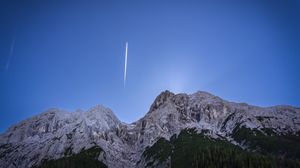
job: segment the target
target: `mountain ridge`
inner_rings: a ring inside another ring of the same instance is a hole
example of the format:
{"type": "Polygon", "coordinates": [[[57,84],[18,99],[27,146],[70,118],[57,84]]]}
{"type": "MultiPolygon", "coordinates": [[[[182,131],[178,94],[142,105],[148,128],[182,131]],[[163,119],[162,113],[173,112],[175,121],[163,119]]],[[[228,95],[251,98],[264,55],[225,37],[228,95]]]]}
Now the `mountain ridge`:
{"type": "Polygon", "coordinates": [[[12,126],[4,133],[0,135],[0,165],[5,167],[32,167],[40,165],[46,160],[53,160],[73,155],[90,148],[94,146],[99,146],[104,151],[96,158],[109,167],[144,167],[148,162],[143,158],[143,154],[146,148],[153,145],[161,138],[168,140],[174,135],[178,135],[185,129],[193,128],[200,132],[205,131],[207,135],[213,138],[221,138],[233,144],[246,148],[248,144],[240,140],[233,135],[243,129],[257,130],[263,134],[267,135],[265,129],[269,129],[277,135],[296,135],[300,134],[300,108],[289,106],[282,106],[262,107],[254,106],[243,103],[235,103],[224,100],[207,92],[201,91],[191,94],[180,93],[175,94],[167,90],[157,96],[144,117],[130,124],[127,124],[119,120],[110,109],[98,104],[85,112],[78,111],[74,112],[65,112],[63,109],[53,108],[36,116],[32,117],[12,126]]]}

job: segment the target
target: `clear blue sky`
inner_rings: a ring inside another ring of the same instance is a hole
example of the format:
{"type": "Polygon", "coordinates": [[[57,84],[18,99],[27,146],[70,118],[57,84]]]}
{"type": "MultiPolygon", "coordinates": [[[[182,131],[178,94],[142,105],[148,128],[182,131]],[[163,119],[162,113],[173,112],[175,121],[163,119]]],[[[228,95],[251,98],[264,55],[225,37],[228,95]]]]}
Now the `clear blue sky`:
{"type": "Polygon", "coordinates": [[[281,104],[300,106],[300,2],[291,0],[271,1],[258,0],[250,1],[167,1],[160,0],[138,1],[71,1],[67,2],[57,1],[5,1],[0,1],[0,101],[1,105],[0,114],[0,132],[4,131],[11,125],[53,107],[57,107],[72,111],[79,108],[85,110],[97,104],[102,104],[112,109],[117,116],[124,122],[132,122],[143,116],[148,110],[155,97],[162,91],[167,89],[177,93],[182,92],[191,93],[201,90],[207,91],[231,101],[242,102],[263,106],[269,106],[281,104]],[[123,83],[125,44],[127,40],[129,44],[128,57],[127,81],[125,89],[123,83]]]}

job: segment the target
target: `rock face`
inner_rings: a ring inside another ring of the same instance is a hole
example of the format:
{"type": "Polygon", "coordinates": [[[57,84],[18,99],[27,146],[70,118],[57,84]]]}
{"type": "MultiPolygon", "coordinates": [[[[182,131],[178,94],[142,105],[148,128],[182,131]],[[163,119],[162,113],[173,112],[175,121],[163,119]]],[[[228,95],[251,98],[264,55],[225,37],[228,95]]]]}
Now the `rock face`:
{"type": "Polygon", "coordinates": [[[295,107],[285,106],[278,106],[263,108],[240,103],[229,102],[206,92],[198,92],[190,95],[184,94],[175,94],[168,91],[164,91],[156,98],[149,111],[143,118],[131,124],[121,123],[110,109],[100,106],[96,106],[85,112],[81,111],[71,112],[67,112],[60,109],[51,109],[34,117],[23,121],[9,128],[5,133],[0,136],[0,167],[11,168],[26,168],[40,165],[44,160],[53,160],[72,155],[95,146],[100,146],[104,151],[97,159],[104,163],[109,167],[145,167],[144,162],[141,155],[147,146],[151,146],[160,138],[170,139],[172,135],[177,134],[184,129],[189,128],[194,128],[200,131],[205,130],[209,136],[217,138],[220,137],[227,140],[232,143],[243,146],[243,144],[235,141],[232,137],[233,130],[239,127],[243,127],[258,130],[263,130],[270,129],[275,133],[279,135],[291,134],[295,135],[299,135],[300,131],[300,109],[295,107]]]}

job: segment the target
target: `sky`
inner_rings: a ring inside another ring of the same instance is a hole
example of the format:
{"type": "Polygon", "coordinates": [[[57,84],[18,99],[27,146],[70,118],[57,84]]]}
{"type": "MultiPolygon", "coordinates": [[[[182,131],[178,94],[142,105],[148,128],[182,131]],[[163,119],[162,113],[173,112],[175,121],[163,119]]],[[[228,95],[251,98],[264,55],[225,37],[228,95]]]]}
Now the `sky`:
{"type": "Polygon", "coordinates": [[[0,128],[0,132],[4,132],[11,125],[45,111],[50,108],[56,107],[71,111],[78,109],[87,110],[95,105],[100,104],[110,108],[122,122],[130,123],[137,120],[146,114],[155,98],[162,91],[169,90],[175,93],[186,93],[191,94],[199,90],[206,91],[230,101],[243,102],[264,107],[282,104],[300,107],[300,0],[277,0],[273,1],[263,0],[243,1],[233,0],[223,1],[219,0],[176,1],[178,0],[167,1],[163,0],[125,1],[104,0],[100,1],[30,1],[5,0],[0,2],[0,128]],[[125,45],[128,41],[128,58],[126,84],[124,88],[124,69],[125,45]]]}

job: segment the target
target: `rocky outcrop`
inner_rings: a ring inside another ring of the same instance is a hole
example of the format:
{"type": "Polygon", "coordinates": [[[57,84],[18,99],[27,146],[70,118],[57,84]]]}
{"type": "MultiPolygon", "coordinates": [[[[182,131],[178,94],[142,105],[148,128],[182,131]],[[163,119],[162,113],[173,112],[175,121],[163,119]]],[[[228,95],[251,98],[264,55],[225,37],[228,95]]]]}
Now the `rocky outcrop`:
{"type": "Polygon", "coordinates": [[[56,159],[72,155],[94,146],[98,146],[102,148],[104,152],[98,159],[104,163],[109,167],[144,167],[141,161],[142,154],[146,147],[152,145],[160,138],[169,139],[172,135],[177,134],[182,130],[188,128],[194,128],[200,131],[205,129],[209,136],[216,137],[221,137],[233,143],[237,143],[232,139],[231,135],[233,131],[237,126],[260,130],[271,129],[278,134],[298,134],[300,130],[300,109],[295,107],[285,106],[279,106],[263,108],[244,104],[229,102],[206,92],[198,92],[190,95],[186,94],[175,94],[169,91],[164,91],[156,98],[149,111],[143,118],[131,124],[121,123],[110,109],[100,106],[96,106],[85,112],[83,111],[67,112],[60,109],[51,109],[41,114],[21,122],[9,128],[5,133],[0,136],[0,167],[11,168],[18,167],[18,168],[35,166],[40,164],[43,160],[56,159]]]}

